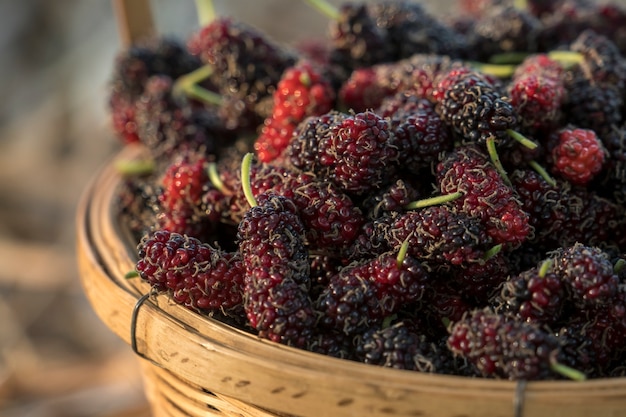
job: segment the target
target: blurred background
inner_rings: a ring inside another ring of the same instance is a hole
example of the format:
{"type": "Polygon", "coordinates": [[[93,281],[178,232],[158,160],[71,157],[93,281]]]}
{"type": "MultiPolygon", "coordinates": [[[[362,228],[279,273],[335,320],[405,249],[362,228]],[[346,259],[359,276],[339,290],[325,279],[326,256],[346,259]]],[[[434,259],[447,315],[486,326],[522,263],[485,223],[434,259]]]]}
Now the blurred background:
{"type": "MultiPolygon", "coordinates": [[[[106,328],[95,315],[83,294],[78,277],[74,248],[75,234],[74,219],[76,205],[85,186],[95,173],[121,146],[111,133],[106,105],[108,80],[115,54],[122,48],[111,1],[45,0],[0,0],[0,228],[0,416],[7,417],[142,417],[149,414],[136,361],[131,349],[106,328]]],[[[279,41],[292,42],[312,36],[326,36],[327,19],[301,1],[285,0],[214,0],[216,11],[254,25],[279,41]]],[[[151,0],[154,18],[158,32],[185,38],[198,27],[194,0],[175,1],[151,0]]],[[[423,1],[431,12],[443,12],[454,0],[423,1]]]]}

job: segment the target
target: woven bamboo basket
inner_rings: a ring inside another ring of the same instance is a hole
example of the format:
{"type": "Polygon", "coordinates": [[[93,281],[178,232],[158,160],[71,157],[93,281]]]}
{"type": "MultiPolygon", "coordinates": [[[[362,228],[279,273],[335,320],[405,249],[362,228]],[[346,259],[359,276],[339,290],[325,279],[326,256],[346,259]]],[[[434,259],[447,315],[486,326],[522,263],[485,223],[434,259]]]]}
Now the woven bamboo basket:
{"type": "MultiPolygon", "coordinates": [[[[80,275],[84,290],[94,310],[104,323],[133,349],[142,365],[146,393],[156,417],[205,416],[271,417],[286,416],[309,417],[353,417],[357,416],[412,417],[615,417],[626,415],[626,378],[600,379],[582,382],[562,381],[519,382],[437,375],[391,369],[328,357],[266,341],[215,320],[204,317],[174,303],[165,296],[148,295],[151,288],[139,279],[124,279],[125,274],[133,269],[136,257],[135,248],[116,215],[115,196],[121,180],[112,160],[98,173],[85,191],[79,206],[77,218],[77,253],[80,275]]],[[[122,150],[118,158],[138,158],[142,149],[129,146],[122,150]]]]}

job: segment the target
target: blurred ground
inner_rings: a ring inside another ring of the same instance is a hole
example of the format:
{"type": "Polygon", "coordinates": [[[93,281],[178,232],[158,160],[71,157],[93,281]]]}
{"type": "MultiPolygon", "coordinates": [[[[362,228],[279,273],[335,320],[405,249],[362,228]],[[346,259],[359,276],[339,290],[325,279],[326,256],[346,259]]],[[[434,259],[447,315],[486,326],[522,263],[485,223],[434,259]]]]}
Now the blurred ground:
{"type": "MultiPolygon", "coordinates": [[[[98,320],[84,296],[78,280],[74,249],[74,213],[82,190],[97,168],[118,150],[120,145],[110,133],[106,109],[106,86],[114,55],[120,47],[116,23],[110,1],[46,0],[0,0],[0,172],[0,416],[8,417],[136,417],[149,415],[135,358],[130,350],[98,320]]],[[[299,0],[215,0],[217,13],[232,15],[261,29],[279,41],[294,41],[310,36],[325,36],[326,19],[299,0]]],[[[152,0],[158,32],[185,37],[197,28],[194,1],[152,0]]],[[[426,2],[431,11],[443,11],[450,1],[426,2]]]]}

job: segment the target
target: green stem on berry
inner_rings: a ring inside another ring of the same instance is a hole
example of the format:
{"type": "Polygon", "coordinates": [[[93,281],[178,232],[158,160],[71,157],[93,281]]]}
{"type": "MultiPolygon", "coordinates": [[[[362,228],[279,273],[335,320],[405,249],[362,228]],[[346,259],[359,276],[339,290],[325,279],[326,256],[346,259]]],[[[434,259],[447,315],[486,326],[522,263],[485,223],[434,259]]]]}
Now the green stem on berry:
{"type": "Polygon", "coordinates": [[[444,326],[447,330],[452,323],[452,321],[447,317],[442,317],[441,319],[442,323],[444,326]]]}
{"type": "Polygon", "coordinates": [[[139,275],[138,271],[134,270],[128,272],[124,275],[124,279],[130,279],[138,277],[139,275]]]}
{"type": "Polygon", "coordinates": [[[389,328],[390,327],[392,322],[397,319],[397,314],[392,314],[392,315],[385,317],[382,322],[381,327],[383,329],[389,328]]]}
{"type": "Polygon", "coordinates": [[[512,186],[507,173],[502,164],[499,157],[495,144],[495,137],[491,136],[487,139],[486,144],[488,153],[493,164],[505,183],[510,187],[512,186]]]}
{"type": "Polygon", "coordinates": [[[190,86],[186,92],[188,97],[201,101],[208,104],[220,105],[222,101],[222,97],[219,95],[196,84],[190,86]]]}
{"type": "Polygon", "coordinates": [[[541,264],[538,271],[538,275],[540,278],[544,278],[553,264],[553,261],[550,259],[545,259],[541,264]]]}
{"type": "Polygon", "coordinates": [[[555,50],[547,53],[548,57],[558,62],[562,66],[567,69],[572,66],[582,63],[585,59],[583,55],[580,53],[572,51],[560,50],[555,50]]]}
{"type": "Polygon", "coordinates": [[[213,67],[207,64],[193,71],[178,78],[175,83],[173,89],[175,95],[183,95],[203,102],[209,104],[220,105],[223,97],[199,85],[200,82],[210,77],[213,72],[213,67]]]}
{"type": "Polygon", "coordinates": [[[533,160],[529,162],[529,164],[547,183],[552,186],[556,186],[557,184],[555,179],[551,177],[544,167],[540,165],[540,164],[533,160]]]}
{"type": "Polygon", "coordinates": [[[299,80],[302,85],[308,88],[309,87],[311,86],[312,82],[310,75],[308,72],[302,72],[299,77],[299,80]]]}
{"type": "Polygon", "coordinates": [[[305,2],[332,20],[338,20],[340,16],[340,12],[336,7],[325,0],[305,0],[305,2]]]}
{"type": "Polygon", "coordinates": [[[509,136],[527,148],[532,150],[537,148],[538,144],[531,140],[526,137],[520,133],[511,129],[507,129],[506,131],[509,136]]]}
{"type": "Polygon", "coordinates": [[[212,0],[195,0],[196,8],[198,15],[198,19],[200,26],[206,26],[215,19],[216,15],[215,8],[212,0]]]}
{"type": "Polygon", "coordinates": [[[409,238],[406,238],[402,244],[398,252],[398,254],[396,260],[396,264],[398,269],[400,269],[406,257],[407,251],[408,253],[409,243],[409,238]]]}
{"type": "Polygon", "coordinates": [[[258,205],[257,201],[253,194],[251,183],[251,174],[252,162],[254,155],[252,152],[249,152],[244,155],[242,162],[241,171],[241,179],[244,196],[251,207],[254,207],[258,205]]]}
{"type": "Polygon", "coordinates": [[[525,58],[527,58],[530,54],[527,52],[506,52],[492,55],[489,59],[489,64],[498,65],[517,65],[523,62],[525,58]]]}
{"type": "Polygon", "coordinates": [[[613,268],[614,273],[617,274],[621,273],[624,268],[626,265],[626,260],[622,258],[621,258],[617,260],[613,268]]]}
{"type": "Polygon", "coordinates": [[[494,64],[474,61],[469,63],[473,67],[479,71],[499,78],[510,78],[513,74],[516,68],[516,65],[494,64]]]}
{"type": "Polygon", "coordinates": [[[519,10],[527,10],[528,8],[528,4],[527,0],[514,0],[513,5],[513,7],[519,10]]]}
{"type": "Polygon", "coordinates": [[[455,200],[464,194],[461,192],[456,192],[448,194],[433,197],[420,200],[414,201],[406,205],[404,208],[408,210],[422,208],[434,205],[443,204],[455,200]]]}
{"type": "Polygon", "coordinates": [[[575,381],[583,381],[587,379],[586,375],[580,371],[563,364],[559,363],[555,361],[551,361],[550,366],[551,370],[565,377],[575,381]]]}
{"type": "Polygon", "coordinates": [[[503,245],[501,244],[497,244],[485,252],[484,256],[482,257],[483,261],[487,261],[492,258],[500,252],[501,252],[503,245]]]}
{"type": "Polygon", "coordinates": [[[155,168],[155,162],[150,159],[144,159],[140,160],[119,160],[115,162],[115,169],[121,174],[125,176],[139,176],[148,175],[154,172],[155,168]]]}
{"type": "Polygon", "coordinates": [[[207,172],[209,179],[211,183],[216,189],[225,194],[226,192],[226,187],[219,174],[217,167],[217,163],[213,162],[208,163],[207,172]]]}

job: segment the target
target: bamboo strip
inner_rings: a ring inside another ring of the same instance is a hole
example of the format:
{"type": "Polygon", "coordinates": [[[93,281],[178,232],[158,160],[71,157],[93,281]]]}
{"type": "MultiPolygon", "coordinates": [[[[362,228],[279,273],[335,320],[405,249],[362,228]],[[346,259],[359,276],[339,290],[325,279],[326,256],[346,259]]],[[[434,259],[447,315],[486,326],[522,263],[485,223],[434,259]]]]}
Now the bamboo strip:
{"type": "Polygon", "coordinates": [[[153,36],[156,32],[150,4],[150,0],[113,0],[113,6],[118,25],[118,30],[121,42],[126,47],[134,44],[145,38],[153,36]]]}

